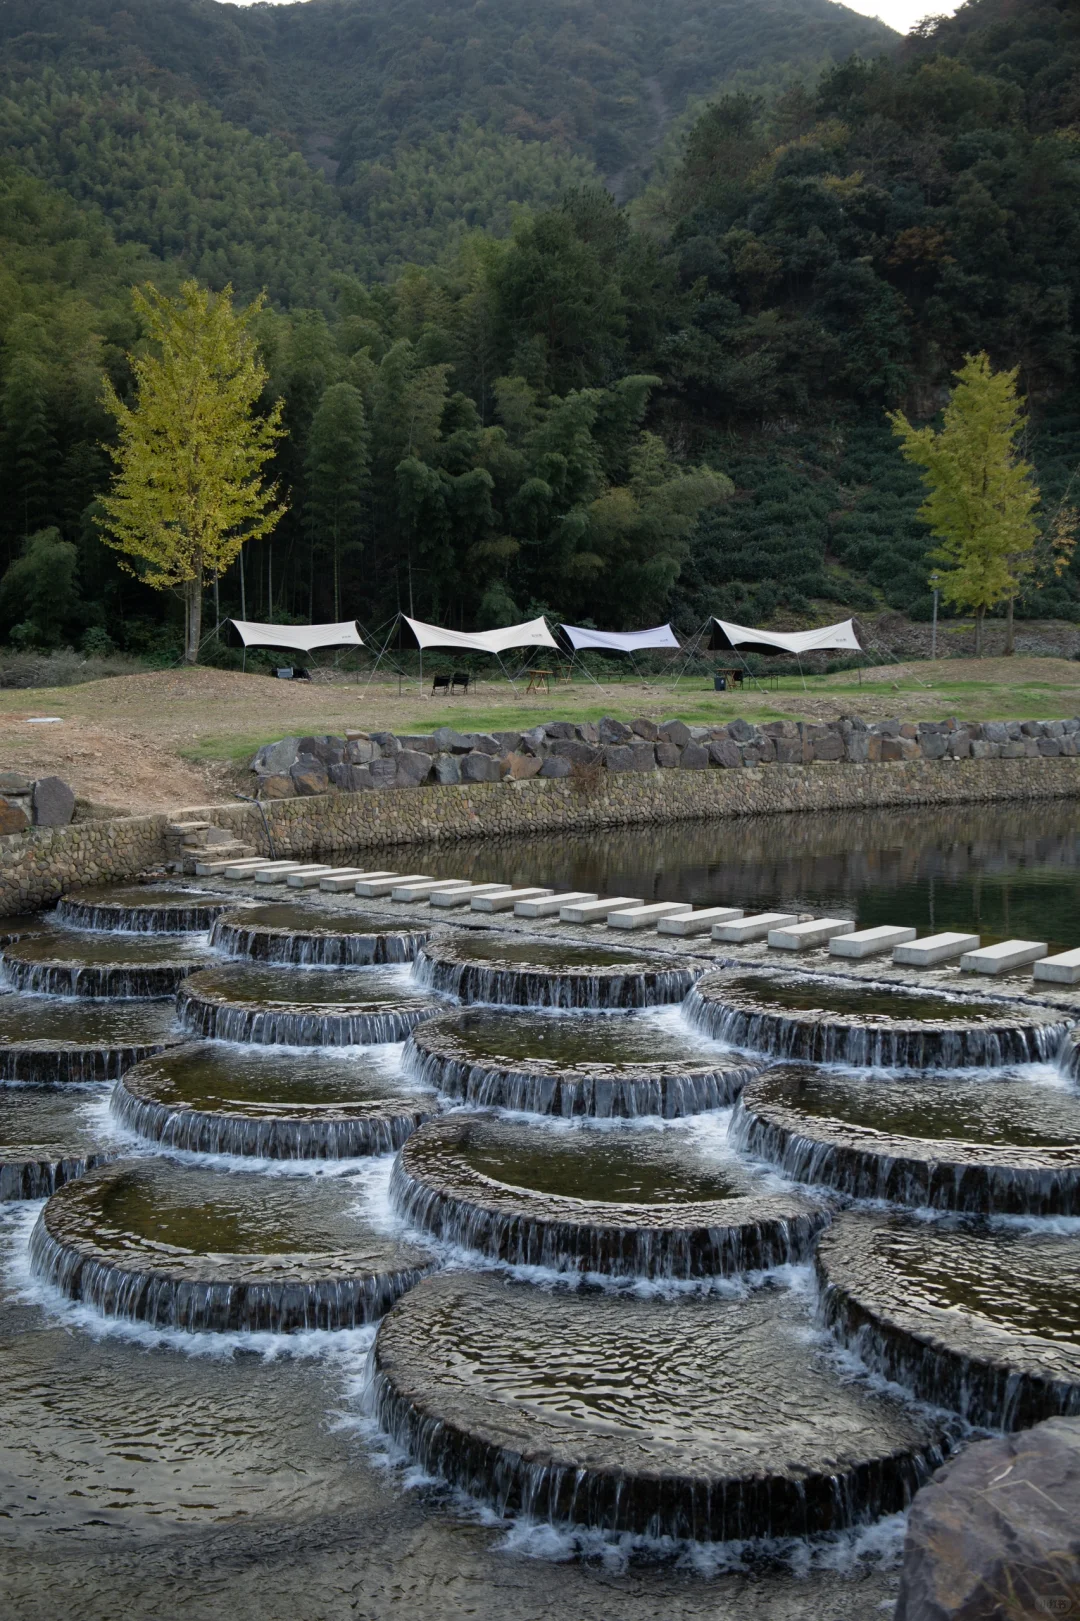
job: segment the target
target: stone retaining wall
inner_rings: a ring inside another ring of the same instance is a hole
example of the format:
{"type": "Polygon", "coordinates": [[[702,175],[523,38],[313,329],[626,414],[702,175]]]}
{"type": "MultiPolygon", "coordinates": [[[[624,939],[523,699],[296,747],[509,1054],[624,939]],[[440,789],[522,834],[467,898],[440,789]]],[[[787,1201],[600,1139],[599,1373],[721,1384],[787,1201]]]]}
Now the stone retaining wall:
{"type": "MultiPolygon", "coordinates": [[[[434,841],[446,841],[790,812],[1080,798],[1080,757],[910,759],[878,764],[826,762],[729,771],[625,773],[597,771],[568,778],[412,788],[383,793],[341,792],[266,802],[262,807],[240,803],[178,813],[209,820],[266,852],[265,814],[278,856],[337,856],[353,850],[434,841]]],[[[166,816],[152,816],[86,823],[0,839],[0,915],[45,906],[76,885],[122,881],[165,860],[166,816]]]]}

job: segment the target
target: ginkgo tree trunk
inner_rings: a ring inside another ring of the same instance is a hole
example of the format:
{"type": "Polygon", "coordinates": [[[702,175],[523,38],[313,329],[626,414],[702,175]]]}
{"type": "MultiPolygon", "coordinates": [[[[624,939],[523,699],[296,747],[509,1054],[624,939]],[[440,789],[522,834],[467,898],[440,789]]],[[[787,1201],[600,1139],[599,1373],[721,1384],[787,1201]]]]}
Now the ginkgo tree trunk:
{"type": "Polygon", "coordinates": [[[183,590],[185,604],[185,663],[197,663],[202,634],[202,600],[205,580],[223,574],[247,541],[269,535],[285,511],[276,485],[264,481],[264,469],[285,430],[281,427],[282,400],[263,415],[256,410],[267,379],[250,326],[265,301],[261,296],[243,311],[233,309],[231,287],[216,295],[193,280],[184,283],[176,301],[149,285],[132,293],[152,347],[129,358],[135,387],[130,405],[106,378],[102,402],[117,424],[117,443],[105,446],[116,467],[111,491],[103,497],[103,541],[132,560],[121,565],[154,588],[183,590]]]}

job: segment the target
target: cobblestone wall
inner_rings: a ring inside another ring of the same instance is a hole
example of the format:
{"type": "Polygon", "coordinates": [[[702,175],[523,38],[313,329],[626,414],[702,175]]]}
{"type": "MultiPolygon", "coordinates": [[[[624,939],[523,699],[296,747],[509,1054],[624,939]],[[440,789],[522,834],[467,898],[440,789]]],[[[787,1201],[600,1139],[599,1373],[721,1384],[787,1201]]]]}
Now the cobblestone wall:
{"type": "MultiPolygon", "coordinates": [[[[942,758],[875,763],[823,762],[710,772],[584,773],[569,778],[410,788],[384,793],[342,792],[266,802],[262,807],[239,803],[176,813],[204,818],[231,830],[261,851],[267,851],[264,813],[278,856],[337,856],[357,849],[557,831],[767,814],[1004,801],[1023,804],[1041,799],[1080,797],[1080,759],[1067,756],[1027,758],[942,758]]],[[[0,915],[42,907],[75,885],[122,881],[164,860],[166,817],[154,816],[87,823],[0,839],[0,915]]]]}

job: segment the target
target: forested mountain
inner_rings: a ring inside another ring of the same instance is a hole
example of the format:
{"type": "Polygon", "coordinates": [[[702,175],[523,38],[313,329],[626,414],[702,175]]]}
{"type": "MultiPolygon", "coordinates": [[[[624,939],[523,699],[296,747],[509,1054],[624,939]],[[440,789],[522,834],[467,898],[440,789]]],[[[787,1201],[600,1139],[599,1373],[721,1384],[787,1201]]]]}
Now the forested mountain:
{"type": "MultiPolygon", "coordinates": [[[[540,610],[610,624],[807,614],[886,606],[928,612],[926,532],[914,518],[920,487],[887,432],[886,408],[933,416],[964,353],[986,347],[996,366],[1020,366],[1047,522],[1063,497],[1080,506],[1077,306],[1080,299],[1080,20],[1072,0],[969,0],[957,16],[875,56],[888,32],[827,4],[658,4],[423,7],[343,0],[245,10],[198,0],[129,0],[124,12],[94,0],[0,0],[5,85],[0,110],[0,478],[0,566],[37,534],[35,558],[0,585],[0,633],[35,641],[101,626],[133,649],[160,643],[161,600],[121,575],[96,538],[92,497],[104,480],[98,375],[129,387],[123,352],[138,342],[127,288],[141,278],[172,290],[192,270],[211,286],[272,293],[258,335],[290,431],[277,462],[291,509],[273,539],[250,548],[245,580],[247,613],[381,618],[401,605],[458,623],[493,623],[540,610]],[[642,189],[660,123],[720,81],[728,86],[696,119],[664,176],[642,189]],[[598,168],[635,199],[622,209],[595,177],[598,168]],[[65,557],[67,596],[32,583],[58,578],[65,557]]],[[[1032,587],[1019,612],[1080,614],[1080,580],[1073,574],[1032,587]]],[[[237,570],[221,583],[222,609],[240,609],[237,570]]]]}

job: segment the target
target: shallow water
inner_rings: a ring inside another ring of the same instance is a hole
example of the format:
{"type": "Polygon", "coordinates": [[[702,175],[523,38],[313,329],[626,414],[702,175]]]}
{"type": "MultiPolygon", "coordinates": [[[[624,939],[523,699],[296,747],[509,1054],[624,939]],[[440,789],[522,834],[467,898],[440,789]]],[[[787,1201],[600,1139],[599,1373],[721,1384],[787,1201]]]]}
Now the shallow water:
{"type": "Polygon", "coordinates": [[[397,965],[340,969],[283,966],[267,967],[232,964],[205,969],[190,979],[188,989],[230,1002],[285,1009],[295,1007],[352,1007],[361,1008],[394,1005],[410,1000],[430,1000],[432,992],[415,984],[407,967],[397,965]]]}
{"type": "Polygon", "coordinates": [[[69,1042],[87,1045],[131,1045],[152,1044],[176,1034],[175,1006],[172,997],[142,1001],[125,999],[103,999],[90,1001],[33,994],[9,992],[0,996],[0,1045],[32,1041],[69,1042]]]}
{"type": "MultiPolygon", "coordinates": [[[[462,1160],[469,1168],[504,1185],[551,1195],[599,1202],[657,1205],[742,1198],[761,1190],[752,1175],[733,1157],[719,1157],[684,1130],[615,1127],[581,1122],[570,1126],[532,1121],[525,1123],[504,1117],[473,1120],[465,1136],[455,1145],[454,1158],[462,1160]]],[[[430,1159],[434,1171],[439,1157],[437,1148],[430,1159]]],[[[414,1155],[421,1149],[422,1138],[413,1142],[414,1155]]]]}
{"type": "Polygon", "coordinates": [[[753,997],[764,1006],[783,1010],[852,1015],[865,1022],[880,1019],[895,1021],[917,1020],[923,1023],[997,1023],[1018,1013],[1001,1002],[969,1001],[947,996],[890,990],[883,987],[807,979],[799,980],[766,974],[743,975],[726,981],[724,985],[740,995],[753,997]]]}
{"type": "Polygon", "coordinates": [[[103,1128],[100,1113],[93,1109],[92,1100],[106,1089],[100,1088],[59,1090],[0,1086],[0,1158],[13,1159],[38,1155],[43,1158],[79,1158],[108,1146],[109,1132],[103,1128]]]}
{"type": "Polygon", "coordinates": [[[144,965],[182,963],[199,963],[212,960],[212,954],[204,936],[121,934],[58,928],[17,942],[4,950],[3,955],[34,963],[69,962],[87,966],[102,965],[144,965]]]}
{"type": "Polygon", "coordinates": [[[821,1068],[765,1072],[754,1084],[754,1097],[765,1103],[778,1103],[834,1130],[841,1136],[850,1129],[912,1139],[1024,1148],[1070,1148],[1080,1143],[1080,1088],[1038,1083],[1044,1073],[1039,1065],[1029,1071],[991,1072],[974,1079],[971,1074],[943,1072],[901,1077],[878,1074],[868,1077],[821,1068]]]}
{"type": "Polygon", "coordinates": [[[164,1104],[250,1116],[315,1112],[344,1104],[418,1097],[422,1090],[400,1071],[399,1049],[278,1050],[230,1043],[207,1042],[185,1045],[138,1066],[139,1096],[147,1095],[144,1077],[151,1078],[152,1097],[164,1104]]]}
{"type": "Polygon", "coordinates": [[[298,932],[314,932],[320,934],[384,934],[410,932],[412,926],[408,920],[367,913],[350,911],[346,914],[335,914],[312,905],[285,902],[246,906],[224,914],[223,921],[254,929],[272,928],[298,932]]]}
{"type": "Polygon", "coordinates": [[[702,1066],[717,1058],[717,1045],[695,1033],[678,1014],[569,1012],[547,1014],[470,1008],[442,1027],[450,1029],[466,1060],[528,1065],[530,1061],[553,1067],[589,1065],[633,1069],[643,1065],[702,1066]]]}
{"type": "MultiPolygon", "coordinates": [[[[632,952],[613,950],[598,944],[595,948],[590,945],[578,946],[568,943],[528,940],[520,942],[509,936],[491,937],[476,930],[454,935],[447,943],[464,958],[486,963],[503,962],[513,965],[560,969],[623,967],[638,960],[632,952]]],[[[432,942],[429,949],[432,956],[438,957],[442,941],[432,942]]]]}

